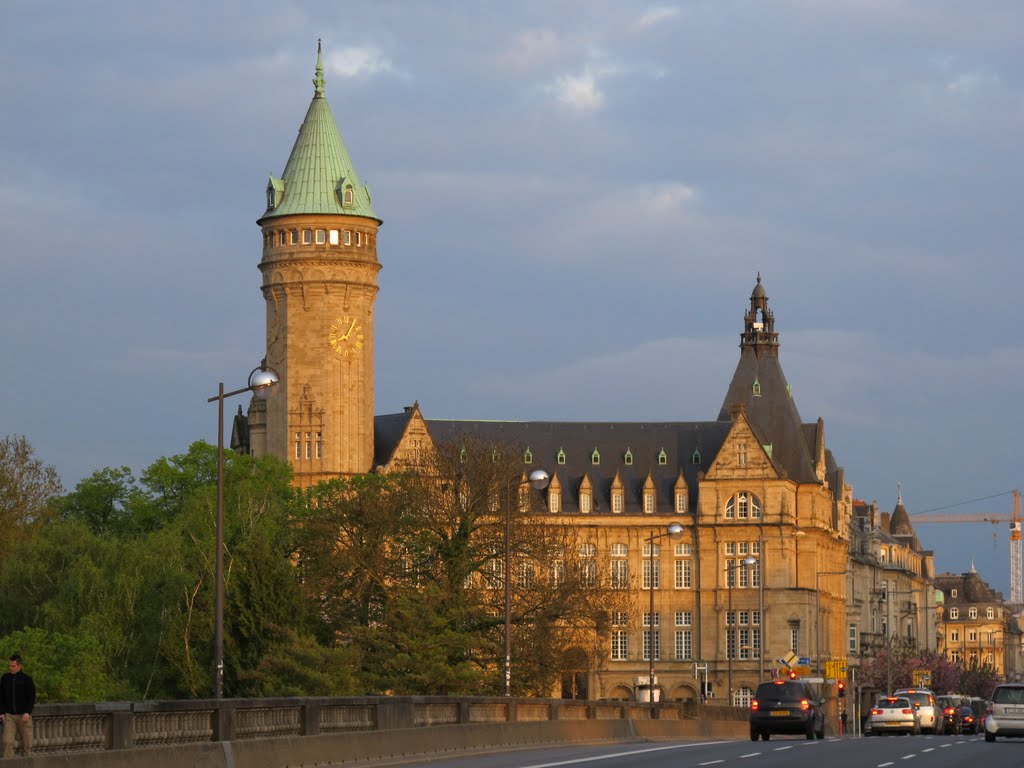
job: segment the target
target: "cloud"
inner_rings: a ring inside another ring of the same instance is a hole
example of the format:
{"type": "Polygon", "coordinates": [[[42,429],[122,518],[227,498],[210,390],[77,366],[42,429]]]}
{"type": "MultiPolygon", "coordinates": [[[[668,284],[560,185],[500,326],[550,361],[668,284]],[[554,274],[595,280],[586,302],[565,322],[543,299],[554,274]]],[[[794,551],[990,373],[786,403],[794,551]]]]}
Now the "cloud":
{"type": "Polygon", "coordinates": [[[578,75],[563,74],[558,77],[551,89],[557,100],[574,110],[583,113],[593,113],[605,108],[606,98],[598,83],[598,77],[592,69],[586,67],[582,73],[578,75]]]}
{"type": "Polygon", "coordinates": [[[642,30],[648,29],[659,25],[679,15],[680,12],[678,8],[669,6],[655,6],[639,16],[635,21],[634,25],[637,29],[642,30]]]}
{"type": "Polygon", "coordinates": [[[363,76],[370,76],[382,73],[395,73],[396,69],[390,59],[385,56],[383,52],[373,45],[347,47],[328,54],[325,58],[325,67],[329,73],[345,78],[351,78],[363,76]]]}
{"type": "Polygon", "coordinates": [[[564,52],[567,46],[553,30],[545,28],[535,28],[522,31],[507,48],[497,54],[496,60],[500,68],[517,73],[529,72],[548,65],[564,52]]]}

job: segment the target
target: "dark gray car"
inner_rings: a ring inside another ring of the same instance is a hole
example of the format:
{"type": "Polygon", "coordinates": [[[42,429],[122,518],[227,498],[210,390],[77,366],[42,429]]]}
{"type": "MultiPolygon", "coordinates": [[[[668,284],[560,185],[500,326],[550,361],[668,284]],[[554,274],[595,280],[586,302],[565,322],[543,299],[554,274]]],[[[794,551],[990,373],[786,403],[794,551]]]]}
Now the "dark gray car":
{"type": "Polygon", "coordinates": [[[766,741],[774,734],[805,734],[807,739],[824,738],[824,719],[819,698],[803,683],[790,680],[776,680],[760,683],[751,704],[750,717],[750,738],[754,741],[760,738],[766,741]]]}

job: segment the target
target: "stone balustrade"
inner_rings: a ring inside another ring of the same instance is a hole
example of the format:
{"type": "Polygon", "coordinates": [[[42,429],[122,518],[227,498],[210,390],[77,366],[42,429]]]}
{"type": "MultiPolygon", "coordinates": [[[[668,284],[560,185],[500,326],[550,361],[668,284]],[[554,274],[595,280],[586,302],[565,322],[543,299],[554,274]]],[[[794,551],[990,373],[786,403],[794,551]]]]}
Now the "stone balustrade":
{"type": "Polygon", "coordinates": [[[46,704],[35,707],[34,753],[39,756],[176,746],[208,742],[232,742],[289,737],[486,724],[535,723],[596,720],[663,721],[704,720],[746,720],[747,711],[718,706],[704,707],[691,703],[654,704],[617,701],[591,701],[493,697],[384,697],[290,698],[117,702],[86,704],[46,704]]]}

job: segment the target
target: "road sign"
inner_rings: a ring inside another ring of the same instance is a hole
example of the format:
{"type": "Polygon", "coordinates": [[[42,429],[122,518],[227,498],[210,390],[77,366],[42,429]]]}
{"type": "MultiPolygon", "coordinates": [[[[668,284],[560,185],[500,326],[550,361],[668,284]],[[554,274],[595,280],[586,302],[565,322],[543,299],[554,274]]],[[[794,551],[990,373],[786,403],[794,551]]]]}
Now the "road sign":
{"type": "Polygon", "coordinates": [[[914,686],[921,687],[931,685],[931,670],[913,670],[912,675],[914,686]]]}
{"type": "Polygon", "coordinates": [[[798,677],[805,677],[811,674],[811,667],[809,666],[798,665],[798,666],[791,667],[792,671],[796,673],[798,677]]]}
{"type": "Polygon", "coordinates": [[[845,680],[847,676],[847,668],[845,659],[839,659],[826,661],[825,666],[825,676],[837,680],[845,680]]]}
{"type": "MultiPolygon", "coordinates": [[[[780,660],[785,666],[792,667],[797,665],[797,662],[801,659],[792,651],[788,653],[780,660]]],[[[806,665],[809,665],[809,658],[806,665]]]]}
{"type": "Polygon", "coordinates": [[[808,667],[811,665],[811,661],[810,657],[803,656],[799,657],[796,666],[801,666],[808,667]]]}

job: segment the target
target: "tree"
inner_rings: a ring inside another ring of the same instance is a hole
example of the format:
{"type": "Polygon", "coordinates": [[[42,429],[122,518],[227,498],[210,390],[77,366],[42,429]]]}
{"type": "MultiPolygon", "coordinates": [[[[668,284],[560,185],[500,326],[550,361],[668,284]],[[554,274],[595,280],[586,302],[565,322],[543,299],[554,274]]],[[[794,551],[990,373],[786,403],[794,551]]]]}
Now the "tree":
{"type": "Polygon", "coordinates": [[[55,468],[36,457],[33,448],[25,436],[8,436],[0,440],[0,550],[8,552],[13,543],[19,539],[27,525],[41,517],[47,510],[48,506],[63,490],[55,468]]]}

